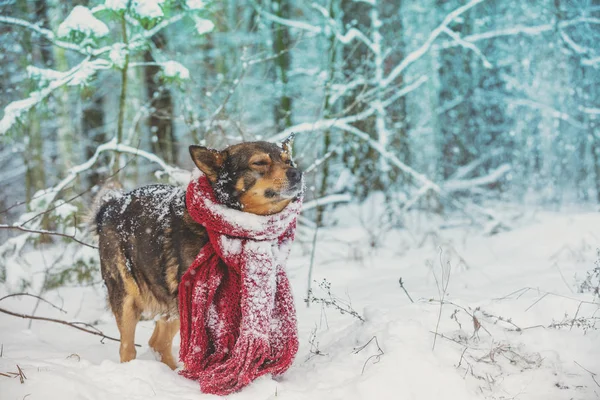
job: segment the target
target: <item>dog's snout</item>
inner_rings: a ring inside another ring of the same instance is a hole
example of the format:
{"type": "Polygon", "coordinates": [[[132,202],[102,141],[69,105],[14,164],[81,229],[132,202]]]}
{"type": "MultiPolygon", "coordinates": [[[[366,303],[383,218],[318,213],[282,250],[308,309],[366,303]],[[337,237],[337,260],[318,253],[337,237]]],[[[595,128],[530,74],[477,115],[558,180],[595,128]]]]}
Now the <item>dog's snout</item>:
{"type": "Polygon", "coordinates": [[[286,173],[288,180],[295,183],[299,181],[301,181],[300,180],[302,176],[302,172],[297,168],[289,168],[286,173]]]}

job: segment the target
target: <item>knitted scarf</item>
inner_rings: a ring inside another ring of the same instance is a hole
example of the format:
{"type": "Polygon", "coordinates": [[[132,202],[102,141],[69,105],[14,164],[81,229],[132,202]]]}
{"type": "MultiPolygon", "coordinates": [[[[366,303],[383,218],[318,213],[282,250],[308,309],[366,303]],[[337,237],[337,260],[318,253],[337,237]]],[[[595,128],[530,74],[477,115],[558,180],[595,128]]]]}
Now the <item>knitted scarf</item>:
{"type": "Polygon", "coordinates": [[[279,375],[289,368],[298,349],[296,317],[290,286],[284,267],[294,236],[297,217],[301,208],[301,200],[292,201],[285,209],[275,215],[261,216],[232,209],[219,204],[207,178],[203,175],[189,183],[186,195],[186,206],[191,217],[206,228],[209,239],[183,277],[179,286],[179,311],[181,324],[180,333],[181,337],[180,358],[186,367],[179,374],[198,381],[202,392],[223,395],[238,391],[258,377],[268,373],[279,375]]]}

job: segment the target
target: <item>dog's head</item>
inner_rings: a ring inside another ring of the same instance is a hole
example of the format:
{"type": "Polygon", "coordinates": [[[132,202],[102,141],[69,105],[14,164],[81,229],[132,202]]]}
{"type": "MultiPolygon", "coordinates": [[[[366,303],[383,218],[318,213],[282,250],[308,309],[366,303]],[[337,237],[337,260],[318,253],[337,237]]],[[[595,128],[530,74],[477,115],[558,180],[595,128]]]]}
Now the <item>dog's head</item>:
{"type": "Polygon", "coordinates": [[[233,145],[221,151],[193,145],[189,148],[191,156],[195,164],[207,177],[214,188],[217,199],[226,206],[259,215],[268,215],[278,213],[300,194],[302,187],[302,171],[296,167],[291,156],[292,136],[279,145],[267,142],[249,142],[233,145]]]}

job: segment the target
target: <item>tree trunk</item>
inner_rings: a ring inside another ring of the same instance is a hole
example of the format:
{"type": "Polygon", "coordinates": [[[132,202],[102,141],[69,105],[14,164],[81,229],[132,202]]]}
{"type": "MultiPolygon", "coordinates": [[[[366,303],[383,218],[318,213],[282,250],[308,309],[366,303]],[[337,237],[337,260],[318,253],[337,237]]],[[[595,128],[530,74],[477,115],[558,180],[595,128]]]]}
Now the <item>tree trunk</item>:
{"type": "MultiPolygon", "coordinates": [[[[177,151],[176,138],[174,134],[173,123],[173,101],[170,91],[163,84],[160,77],[161,67],[152,65],[144,67],[144,77],[147,96],[151,101],[151,112],[149,118],[149,122],[153,151],[167,162],[172,164],[177,162],[177,151]]],[[[167,44],[165,34],[159,33],[152,38],[153,43],[157,51],[165,48],[167,44]]],[[[150,50],[144,52],[144,61],[148,63],[156,62],[150,50]]]]}
{"type": "MultiPolygon", "coordinates": [[[[323,117],[329,120],[336,111],[332,109],[331,98],[331,86],[334,82],[337,66],[337,42],[335,37],[332,33],[328,39],[328,56],[327,60],[328,72],[328,80],[326,88],[324,103],[323,107],[324,113],[323,117]]],[[[324,197],[327,193],[328,183],[330,171],[330,160],[325,160],[322,165],[322,169],[320,182],[319,197],[324,197]]],[[[332,140],[332,133],[329,129],[323,132],[323,149],[322,154],[325,155],[329,152],[332,140]]],[[[316,210],[316,222],[318,226],[323,226],[323,218],[324,206],[318,206],[316,210]]],[[[335,1],[331,0],[329,6],[329,15],[334,21],[337,17],[337,9],[335,1]]]]}
{"type": "MultiPolygon", "coordinates": [[[[61,162],[57,165],[59,174],[63,174],[69,168],[77,161],[74,150],[73,144],[75,143],[74,132],[70,110],[70,99],[68,87],[63,87],[56,90],[53,95],[56,109],[55,118],[57,129],[57,139],[58,155],[61,162]]],[[[63,22],[65,15],[62,8],[63,2],[56,0],[46,0],[47,8],[47,12],[49,24],[53,31],[56,32],[59,25],[63,22]]],[[[56,46],[52,46],[53,58],[53,69],[60,71],[67,71],[69,67],[66,55],[65,50],[56,46]]]]}
{"type": "MultiPolygon", "coordinates": [[[[290,88],[288,84],[288,76],[291,64],[291,52],[290,54],[291,37],[287,26],[274,23],[272,27],[273,31],[273,51],[276,56],[275,63],[277,71],[276,93],[278,93],[278,100],[274,107],[274,121],[278,132],[288,127],[292,126],[292,99],[290,95],[290,88]]],[[[274,0],[272,4],[274,8],[274,12],[278,17],[290,19],[290,2],[286,0],[274,0]]]]}
{"type": "MultiPolygon", "coordinates": [[[[29,113],[28,119],[28,123],[24,125],[29,141],[28,151],[24,155],[24,160],[27,168],[25,180],[26,186],[26,198],[29,202],[35,192],[46,187],[45,167],[44,163],[43,134],[38,112],[34,111],[29,113]]],[[[46,47],[32,45],[27,52],[32,54],[31,64],[44,67],[52,64],[52,52],[46,47]]],[[[28,13],[35,16],[35,20],[40,21],[42,26],[48,26],[48,21],[46,3],[45,1],[37,0],[36,1],[27,3],[28,13]]]]}
{"type": "MultiPolygon", "coordinates": [[[[81,125],[82,123],[82,132],[86,139],[86,158],[88,159],[92,157],[97,147],[101,144],[106,142],[107,138],[104,121],[104,101],[99,91],[94,89],[84,91],[82,98],[86,100],[83,107],[81,125]]],[[[95,169],[89,174],[88,181],[89,187],[97,185],[101,179],[101,174],[95,169]]]]}

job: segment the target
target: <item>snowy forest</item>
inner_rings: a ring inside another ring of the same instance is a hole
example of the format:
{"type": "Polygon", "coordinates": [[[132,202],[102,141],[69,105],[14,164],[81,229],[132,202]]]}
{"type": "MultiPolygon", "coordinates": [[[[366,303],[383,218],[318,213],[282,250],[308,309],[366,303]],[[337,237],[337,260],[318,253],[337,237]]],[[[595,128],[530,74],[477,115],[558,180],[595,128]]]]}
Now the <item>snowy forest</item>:
{"type": "Polygon", "coordinates": [[[106,306],[96,240],[88,221],[95,197],[107,185],[119,184],[126,192],[151,182],[187,186],[194,166],[187,149],[192,143],[218,149],[240,142],[261,140],[279,143],[294,132],[293,157],[304,173],[306,199],[288,266],[299,317],[300,353],[284,381],[260,380],[234,398],[311,398],[518,399],[600,398],[600,215],[600,0],[296,0],[61,0],[0,0],[0,263],[0,312],[0,339],[0,391],[16,398],[75,398],[73,393],[89,393],[82,398],[198,398],[198,387],[159,364],[145,347],[153,321],[138,329],[138,360],[120,365],[111,337],[119,334],[106,306]]]}

